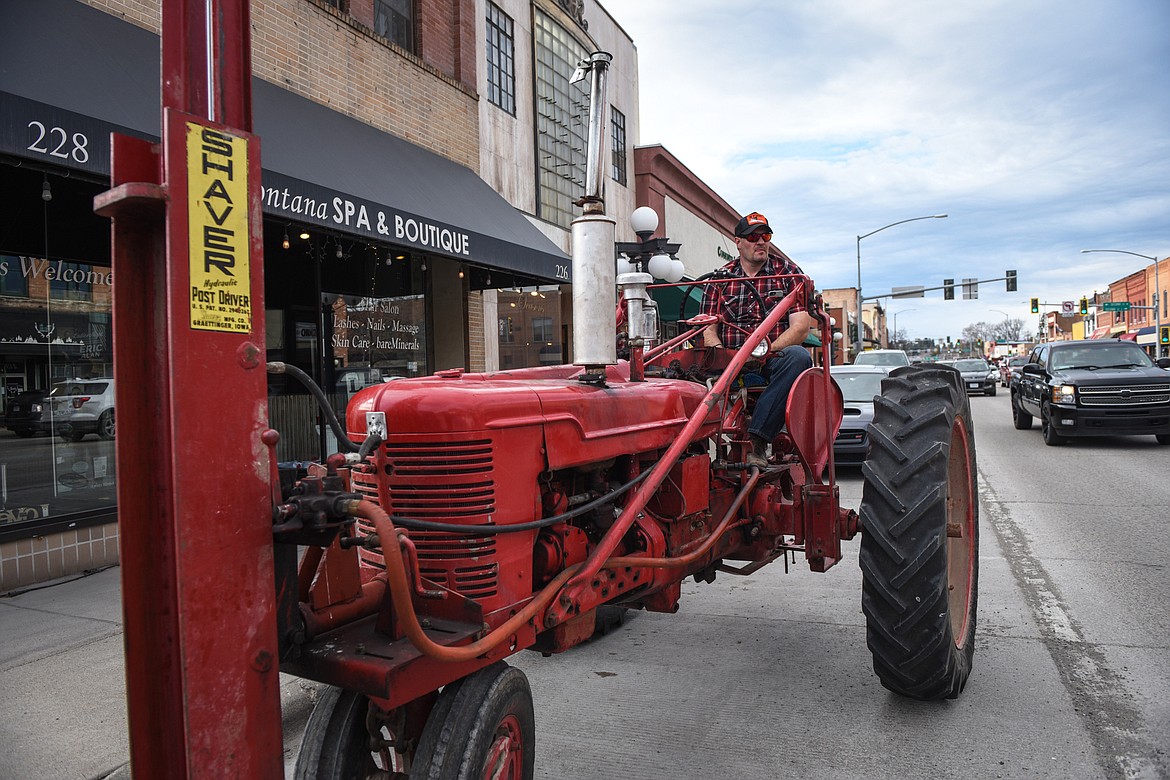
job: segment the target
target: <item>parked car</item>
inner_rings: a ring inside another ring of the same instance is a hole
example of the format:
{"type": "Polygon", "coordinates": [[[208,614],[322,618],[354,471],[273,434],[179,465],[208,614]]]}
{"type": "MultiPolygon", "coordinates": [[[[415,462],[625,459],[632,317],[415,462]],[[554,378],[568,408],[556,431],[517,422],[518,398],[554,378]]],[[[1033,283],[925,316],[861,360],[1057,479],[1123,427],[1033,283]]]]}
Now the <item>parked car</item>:
{"type": "Polygon", "coordinates": [[[874,417],[874,396],[881,395],[881,382],[891,369],[886,366],[853,365],[831,368],[831,376],[841,390],[844,403],[843,417],[840,429],[834,442],[834,460],[836,464],[860,464],[865,460],[868,443],[868,428],[874,417]]]}
{"type": "Polygon", "coordinates": [[[1018,376],[1021,366],[1028,362],[1028,356],[1018,355],[1010,358],[1002,362],[999,367],[1000,375],[1000,386],[1006,388],[1010,387],[1011,379],[1014,376],[1018,376]]]}
{"type": "Polygon", "coordinates": [[[877,349],[864,351],[857,355],[854,361],[854,365],[871,365],[893,367],[910,365],[910,361],[906,352],[902,350],[877,349]]]}
{"type": "Polygon", "coordinates": [[[1016,430],[1030,429],[1034,418],[1039,418],[1044,442],[1050,446],[1062,444],[1069,437],[1121,435],[1155,435],[1159,444],[1170,444],[1170,377],[1165,369],[1170,368],[1170,358],[1160,358],[1155,362],[1136,343],[1114,339],[1046,343],[1037,346],[1010,386],[1013,421],[1016,430]]]}
{"type": "Polygon", "coordinates": [[[100,438],[111,439],[115,438],[114,381],[108,378],[66,380],[56,383],[49,396],[52,407],[52,415],[55,427],[62,437],[69,441],[79,441],[90,433],[96,433],[100,438]]]}
{"type": "Polygon", "coordinates": [[[997,391],[997,383],[999,376],[998,370],[994,368],[984,359],[961,359],[954,362],[953,367],[961,373],[963,382],[968,394],[981,393],[991,396],[995,396],[997,391]]]}
{"type": "Polygon", "coordinates": [[[4,426],[24,439],[38,433],[50,430],[51,415],[49,411],[49,404],[45,401],[47,393],[42,388],[20,392],[8,401],[5,409],[4,426]]]}

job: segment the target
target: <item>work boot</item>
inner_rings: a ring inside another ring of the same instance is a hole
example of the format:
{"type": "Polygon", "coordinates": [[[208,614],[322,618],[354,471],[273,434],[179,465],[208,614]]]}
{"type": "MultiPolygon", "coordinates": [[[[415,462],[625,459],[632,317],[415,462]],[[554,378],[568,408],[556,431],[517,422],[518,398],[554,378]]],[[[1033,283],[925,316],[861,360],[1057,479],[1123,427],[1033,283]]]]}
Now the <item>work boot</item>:
{"type": "Polygon", "coordinates": [[[767,466],[767,443],[765,439],[756,435],[750,434],[751,450],[745,457],[745,462],[748,467],[756,467],[763,471],[767,466]]]}

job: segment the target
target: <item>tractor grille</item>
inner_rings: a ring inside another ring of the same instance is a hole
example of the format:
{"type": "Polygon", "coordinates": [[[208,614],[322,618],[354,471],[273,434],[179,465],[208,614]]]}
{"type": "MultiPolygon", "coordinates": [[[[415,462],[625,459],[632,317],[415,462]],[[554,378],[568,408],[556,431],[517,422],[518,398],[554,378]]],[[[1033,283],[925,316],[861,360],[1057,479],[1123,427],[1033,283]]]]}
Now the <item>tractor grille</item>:
{"type": "MultiPolygon", "coordinates": [[[[352,472],[352,489],[378,504],[377,481],[379,477],[386,480],[395,517],[469,525],[487,524],[496,510],[496,496],[493,472],[493,442],[489,439],[469,441],[404,441],[392,436],[384,446],[392,467],[389,475],[376,475],[370,462],[352,472]]],[[[499,573],[495,536],[477,536],[428,530],[409,530],[408,534],[417,549],[420,570],[423,576],[471,598],[482,598],[497,595],[499,573]]],[[[362,559],[369,565],[384,569],[383,557],[377,552],[361,550],[362,559]]],[[[365,521],[359,520],[360,527],[367,533],[374,529],[365,521]]]]}
{"type": "Polygon", "coordinates": [[[1170,402],[1170,384],[1153,384],[1149,385],[1105,386],[1082,387],[1078,389],[1082,406],[1129,406],[1165,403],[1170,402]]]}

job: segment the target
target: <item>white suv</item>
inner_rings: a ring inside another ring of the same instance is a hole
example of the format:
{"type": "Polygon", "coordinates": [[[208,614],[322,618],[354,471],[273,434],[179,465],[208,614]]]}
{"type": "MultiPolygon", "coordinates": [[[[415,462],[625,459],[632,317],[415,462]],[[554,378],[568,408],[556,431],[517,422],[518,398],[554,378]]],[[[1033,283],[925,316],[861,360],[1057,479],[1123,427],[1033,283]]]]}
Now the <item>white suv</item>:
{"type": "Polygon", "coordinates": [[[54,385],[49,397],[54,424],[62,437],[69,441],[79,441],[88,433],[96,433],[102,440],[115,438],[114,391],[113,380],[108,378],[61,380],[54,385]]]}
{"type": "Polygon", "coordinates": [[[894,367],[910,365],[910,361],[905,351],[901,350],[877,349],[861,352],[854,360],[854,365],[868,365],[894,367]]]}

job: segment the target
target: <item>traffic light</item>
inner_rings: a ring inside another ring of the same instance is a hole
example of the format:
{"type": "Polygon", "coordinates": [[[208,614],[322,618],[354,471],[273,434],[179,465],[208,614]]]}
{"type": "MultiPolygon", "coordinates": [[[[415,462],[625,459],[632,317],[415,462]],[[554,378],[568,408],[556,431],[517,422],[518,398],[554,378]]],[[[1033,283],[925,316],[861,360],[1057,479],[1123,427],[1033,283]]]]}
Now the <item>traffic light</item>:
{"type": "Polygon", "coordinates": [[[1170,326],[1165,325],[1160,327],[1159,334],[1159,342],[1163,345],[1170,345],[1170,326]]]}
{"type": "Polygon", "coordinates": [[[944,300],[954,300],[954,279],[944,279],[944,300]]]}
{"type": "Polygon", "coordinates": [[[1086,297],[1082,297],[1079,302],[1079,313],[1082,315],[1088,315],[1088,302],[1086,297]]]}
{"type": "Polygon", "coordinates": [[[1032,314],[1038,314],[1040,309],[1039,306],[1039,299],[1033,296],[1030,300],[1030,309],[1032,314]]]}
{"type": "Polygon", "coordinates": [[[1007,270],[1005,274],[1006,280],[1006,292],[1017,292],[1017,272],[1014,270],[1007,270]]]}

